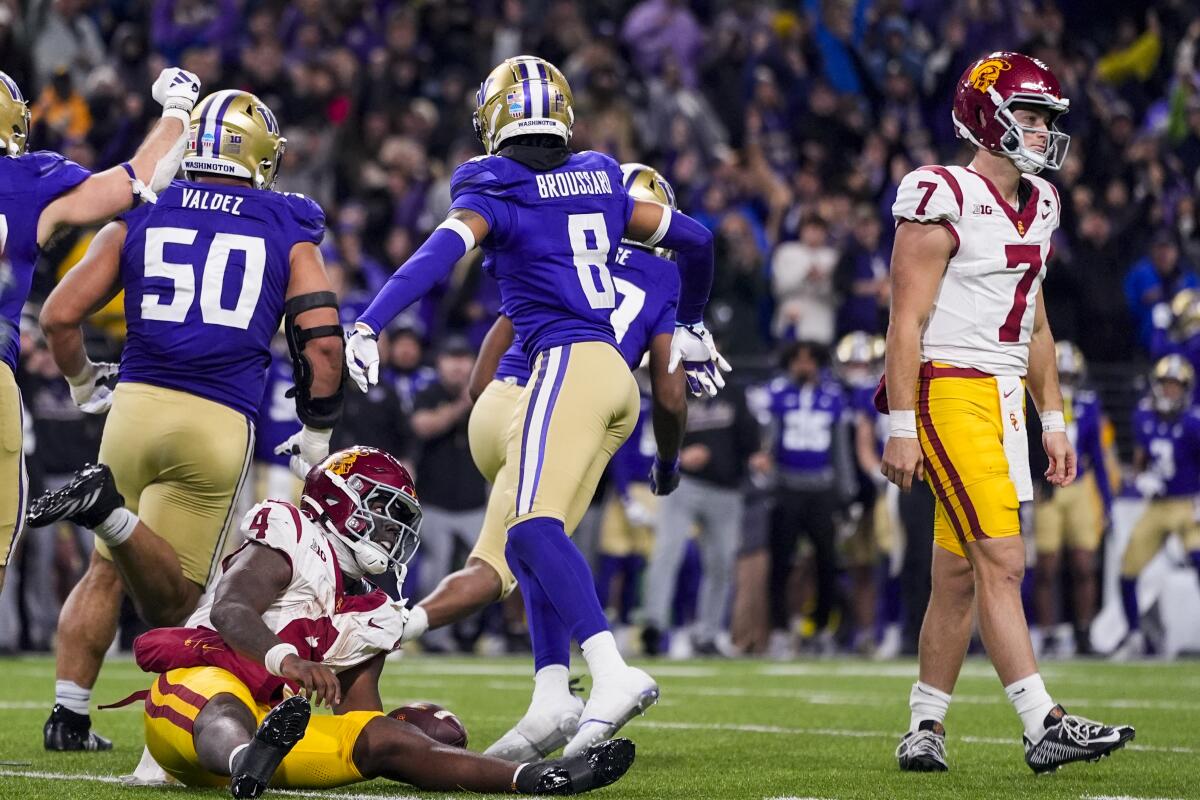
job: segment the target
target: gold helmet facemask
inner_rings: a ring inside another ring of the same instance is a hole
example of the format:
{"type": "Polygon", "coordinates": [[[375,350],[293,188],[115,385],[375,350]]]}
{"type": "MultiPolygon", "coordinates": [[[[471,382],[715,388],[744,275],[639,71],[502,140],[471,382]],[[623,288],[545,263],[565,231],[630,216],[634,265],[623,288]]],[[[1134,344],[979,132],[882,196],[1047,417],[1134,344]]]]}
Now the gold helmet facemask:
{"type": "Polygon", "coordinates": [[[198,104],[192,115],[187,148],[183,161],[184,173],[190,177],[195,173],[211,174],[247,179],[257,189],[272,189],[286,148],[286,139],[281,136],[276,117],[262,101],[252,94],[236,90],[223,90],[210,95],[198,104]]]}
{"type": "Polygon", "coordinates": [[[1191,364],[1180,354],[1172,354],[1159,359],[1152,370],[1151,391],[1154,407],[1159,414],[1176,415],[1190,404],[1195,384],[1195,372],[1191,364]],[[1168,396],[1165,387],[1166,382],[1175,382],[1183,386],[1179,399],[1168,396]]]}
{"type": "Polygon", "coordinates": [[[31,117],[29,107],[16,83],[5,72],[0,72],[0,146],[4,150],[0,155],[16,157],[26,153],[27,140],[31,117]]]}
{"type": "MultiPolygon", "coordinates": [[[[621,165],[622,183],[629,196],[635,200],[659,203],[673,210],[678,208],[674,189],[661,173],[645,164],[630,162],[621,165]]],[[[669,258],[673,255],[671,251],[663,248],[653,248],[653,252],[660,257],[669,258]]],[[[644,243],[627,239],[622,239],[623,244],[644,249],[649,249],[644,243]]]]}
{"type": "Polygon", "coordinates": [[[1077,388],[1083,384],[1086,378],[1086,361],[1081,351],[1073,342],[1062,340],[1055,343],[1056,366],[1062,383],[1066,386],[1077,388]]]}
{"type": "Polygon", "coordinates": [[[565,146],[569,142],[574,121],[573,102],[570,93],[555,82],[539,79],[530,79],[516,82],[491,93],[486,102],[477,109],[473,123],[487,154],[495,154],[506,140],[523,135],[548,135],[561,138],[565,146]]]}

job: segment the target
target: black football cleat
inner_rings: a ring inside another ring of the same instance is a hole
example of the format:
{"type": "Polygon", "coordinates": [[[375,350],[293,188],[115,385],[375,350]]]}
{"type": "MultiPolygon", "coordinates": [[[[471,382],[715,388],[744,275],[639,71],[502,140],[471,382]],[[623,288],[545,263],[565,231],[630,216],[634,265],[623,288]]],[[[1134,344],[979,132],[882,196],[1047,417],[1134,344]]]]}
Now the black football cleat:
{"type": "Polygon", "coordinates": [[[249,745],[239,753],[235,760],[230,785],[231,794],[235,798],[257,798],[264,792],[279,765],[291,750],[304,736],[311,714],[310,702],[302,695],[294,695],[275,706],[264,718],[249,745]]]}
{"type": "Polygon", "coordinates": [[[941,772],[948,771],[945,748],[945,730],[943,725],[935,720],[929,719],[920,722],[917,731],[910,731],[904,735],[897,749],[896,755],[901,771],[926,772],[941,772]]]}
{"type": "Polygon", "coordinates": [[[57,703],[44,726],[43,733],[45,750],[65,752],[72,751],[108,751],[114,749],[111,741],[90,730],[90,715],[76,713],[57,703]]]}
{"type": "Polygon", "coordinates": [[[577,756],[525,764],[514,779],[513,790],[519,793],[541,795],[569,795],[582,793],[610,785],[622,777],[632,765],[635,757],[635,744],[628,739],[618,738],[595,744],[577,756]]]}
{"type": "Polygon", "coordinates": [[[1061,705],[1056,705],[1047,716],[1044,723],[1046,730],[1041,739],[1035,743],[1024,737],[1026,763],[1036,773],[1041,774],[1055,771],[1063,765],[1078,761],[1096,761],[1121,748],[1136,735],[1133,726],[1110,726],[1074,715],[1067,714],[1061,705]]]}
{"type": "Polygon", "coordinates": [[[104,464],[87,465],[77,472],[70,482],[58,490],[44,493],[32,503],[27,514],[27,524],[32,527],[41,527],[66,519],[85,528],[93,529],[107,518],[112,512],[125,505],[125,500],[117,489],[111,470],[104,464]]]}

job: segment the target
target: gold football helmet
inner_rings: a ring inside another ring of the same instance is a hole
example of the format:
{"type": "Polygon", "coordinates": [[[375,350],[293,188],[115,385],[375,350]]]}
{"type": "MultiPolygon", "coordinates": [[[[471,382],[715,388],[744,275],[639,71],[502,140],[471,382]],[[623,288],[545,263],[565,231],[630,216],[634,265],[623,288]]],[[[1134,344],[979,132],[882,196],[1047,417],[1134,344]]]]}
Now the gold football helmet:
{"type": "Polygon", "coordinates": [[[1057,369],[1059,374],[1060,382],[1064,385],[1076,388],[1082,385],[1086,378],[1086,361],[1080,349],[1070,341],[1063,340],[1055,343],[1055,352],[1057,369]]]}
{"type": "Polygon", "coordinates": [[[872,335],[862,331],[854,331],[843,336],[836,346],[834,353],[834,369],[839,378],[850,387],[865,388],[875,385],[882,373],[885,349],[885,340],[883,336],[872,335]]]}
{"type": "Polygon", "coordinates": [[[621,165],[622,177],[624,186],[629,195],[637,200],[656,202],[669,207],[674,210],[678,208],[674,191],[668,181],[656,170],[646,165],[632,162],[621,165]]]}
{"type": "Polygon", "coordinates": [[[198,104],[192,114],[188,142],[183,161],[184,172],[190,177],[194,173],[206,173],[248,179],[256,189],[272,189],[286,148],[286,139],[282,137],[276,117],[266,105],[254,95],[240,90],[223,90],[210,95],[198,104]]]}
{"type": "Polygon", "coordinates": [[[30,122],[30,110],[17,84],[4,72],[0,71],[0,145],[3,149],[3,155],[16,157],[25,153],[30,122]]]}
{"type": "Polygon", "coordinates": [[[1171,302],[1172,320],[1170,331],[1171,338],[1178,342],[1184,342],[1200,334],[1200,291],[1192,289],[1184,289],[1177,293],[1171,302]]]}
{"type": "Polygon", "coordinates": [[[477,94],[477,109],[481,109],[503,89],[515,83],[525,80],[545,80],[555,84],[573,106],[573,93],[565,75],[552,63],[536,56],[522,55],[507,59],[493,69],[481,84],[477,94]]]}
{"type": "Polygon", "coordinates": [[[1151,374],[1151,391],[1155,410],[1163,414],[1177,414],[1190,404],[1195,384],[1195,372],[1193,367],[1182,355],[1172,354],[1163,357],[1156,362],[1151,374]],[[1179,384],[1180,389],[1168,388],[1169,383],[1179,384]]]}
{"type": "Polygon", "coordinates": [[[574,121],[573,100],[569,87],[563,82],[536,78],[522,79],[506,85],[482,85],[478,97],[483,99],[473,116],[473,126],[487,154],[496,153],[504,141],[515,136],[537,134],[559,136],[565,144],[569,142],[574,121]]]}

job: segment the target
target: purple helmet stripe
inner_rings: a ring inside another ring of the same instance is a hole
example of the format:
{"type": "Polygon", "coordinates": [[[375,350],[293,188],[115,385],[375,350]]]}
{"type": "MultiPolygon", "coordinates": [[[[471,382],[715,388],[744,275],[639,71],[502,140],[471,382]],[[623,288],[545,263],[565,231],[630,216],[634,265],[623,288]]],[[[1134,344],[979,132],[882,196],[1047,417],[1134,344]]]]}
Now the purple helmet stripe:
{"type": "Polygon", "coordinates": [[[523,100],[526,118],[530,119],[534,117],[533,111],[531,104],[530,83],[527,81],[522,81],[523,100]]]}
{"type": "Polygon", "coordinates": [[[637,177],[643,171],[640,169],[635,169],[630,171],[629,175],[626,178],[624,184],[624,188],[628,190],[636,179],[637,177]]]}
{"type": "Polygon", "coordinates": [[[224,101],[218,111],[215,123],[213,150],[211,154],[214,158],[219,156],[222,130],[223,119],[236,94],[231,93],[224,101]]]}
{"type": "Polygon", "coordinates": [[[548,80],[547,71],[544,63],[540,62],[537,65],[539,77],[543,80],[548,80]]]}
{"type": "Polygon", "coordinates": [[[196,135],[195,143],[197,156],[203,156],[202,150],[203,146],[202,142],[205,131],[207,114],[215,98],[209,98],[204,104],[199,113],[199,126],[196,135]]]}
{"type": "Polygon", "coordinates": [[[521,72],[521,77],[526,80],[531,78],[532,76],[530,72],[529,63],[528,61],[519,61],[518,65],[521,72]]]}
{"type": "Polygon", "coordinates": [[[542,86],[542,90],[541,94],[542,98],[542,112],[543,116],[548,118],[550,113],[550,98],[551,84],[548,82],[544,82],[542,86]]]}
{"type": "Polygon", "coordinates": [[[18,102],[24,102],[24,98],[15,82],[4,72],[0,72],[0,79],[9,91],[13,99],[18,102]]]}

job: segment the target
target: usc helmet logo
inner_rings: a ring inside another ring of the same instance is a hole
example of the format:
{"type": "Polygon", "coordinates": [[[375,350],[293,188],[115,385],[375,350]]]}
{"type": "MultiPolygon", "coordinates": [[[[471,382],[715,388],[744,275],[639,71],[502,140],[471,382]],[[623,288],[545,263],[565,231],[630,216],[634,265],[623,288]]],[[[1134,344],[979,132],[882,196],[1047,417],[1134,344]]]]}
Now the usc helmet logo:
{"type": "Polygon", "coordinates": [[[350,471],[360,454],[359,449],[350,449],[335,460],[328,464],[327,469],[336,475],[344,477],[350,471]]]}
{"type": "Polygon", "coordinates": [[[1001,72],[1011,69],[1011,63],[1005,59],[995,58],[989,58],[976,65],[969,74],[968,79],[973,87],[983,93],[987,92],[999,78],[1001,72]]]}

